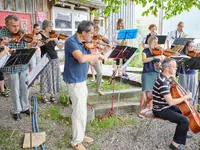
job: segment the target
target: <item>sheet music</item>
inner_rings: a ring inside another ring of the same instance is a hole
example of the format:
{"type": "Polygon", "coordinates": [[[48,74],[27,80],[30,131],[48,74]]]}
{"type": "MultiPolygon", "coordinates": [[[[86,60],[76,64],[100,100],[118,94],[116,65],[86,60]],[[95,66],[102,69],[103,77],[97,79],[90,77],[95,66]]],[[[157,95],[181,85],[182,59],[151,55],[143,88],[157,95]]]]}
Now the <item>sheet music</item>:
{"type": "Polygon", "coordinates": [[[40,62],[39,61],[39,65],[38,63],[35,68],[31,70],[31,71],[28,76],[28,84],[27,82],[29,88],[31,85],[39,75],[47,64],[48,64],[49,60],[49,57],[48,59],[47,54],[45,54],[42,58],[40,62]]]}
{"type": "Polygon", "coordinates": [[[9,58],[10,58],[11,55],[9,53],[5,55],[0,59],[0,68],[4,66],[9,58]]]}

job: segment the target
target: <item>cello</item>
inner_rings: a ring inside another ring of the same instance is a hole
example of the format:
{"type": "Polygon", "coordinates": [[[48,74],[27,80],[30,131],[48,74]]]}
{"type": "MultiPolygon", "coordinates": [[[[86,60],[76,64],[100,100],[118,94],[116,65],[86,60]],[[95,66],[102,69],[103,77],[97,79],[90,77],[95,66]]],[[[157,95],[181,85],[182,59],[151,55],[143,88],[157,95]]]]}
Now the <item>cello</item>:
{"type": "MultiPolygon", "coordinates": [[[[200,132],[200,117],[198,113],[195,109],[191,102],[189,101],[191,100],[186,100],[177,105],[181,111],[183,115],[187,117],[190,121],[189,127],[192,132],[195,133],[196,133],[200,132]]],[[[185,95],[186,93],[186,92],[181,85],[174,80],[172,81],[174,81],[171,86],[170,88],[170,92],[172,96],[172,98],[179,98],[185,95]]]]}

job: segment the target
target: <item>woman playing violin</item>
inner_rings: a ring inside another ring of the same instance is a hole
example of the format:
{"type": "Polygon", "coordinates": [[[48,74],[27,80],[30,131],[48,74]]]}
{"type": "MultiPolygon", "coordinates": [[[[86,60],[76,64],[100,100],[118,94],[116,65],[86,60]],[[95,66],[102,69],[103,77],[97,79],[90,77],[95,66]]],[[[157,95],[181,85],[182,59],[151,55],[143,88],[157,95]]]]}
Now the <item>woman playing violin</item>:
{"type": "MultiPolygon", "coordinates": [[[[142,75],[142,93],[141,97],[140,102],[141,111],[139,115],[141,117],[143,117],[143,114],[149,109],[145,109],[146,105],[146,96],[145,91],[152,91],[153,87],[154,81],[159,73],[160,71],[156,68],[155,67],[155,63],[157,63],[164,60],[165,56],[163,55],[154,56],[152,53],[153,49],[155,49],[155,48],[158,43],[158,38],[155,36],[150,36],[148,39],[149,48],[145,48],[142,53],[143,70],[142,75]]],[[[150,105],[150,110],[152,106],[153,105],[150,105]]]]}
{"type": "Polygon", "coordinates": [[[58,40],[58,38],[50,38],[49,36],[52,29],[53,24],[51,21],[47,20],[44,20],[42,24],[43,32],[41,33],[42,39],[46,41],[45,44],[40,47],[41,49],[41,56],[42,56],[47,53],[47,54],[50,59],[50,61],[44,69],[40,77],[41,77],[40,82],[40,92],[42,93],[43,97],[42,101],[45,103],[50,101],[47,98],[47,93],[51,94],[50,99],[51,102],[56,102],[55,97],[55,93],[58,93],[61,85],[61,78],[60,80],[61,75],[59,67],[59,61],[57,52],[55,49],[56,46],[60,49],[64,47],[63,43],[59,43],[58,40]]]}
{"type": "Polygon", "coordinates": [[[41,30],[40,31],[40,27],[39,24],[34,24],[33,27],[33,32],[32,36],[31,34],[28,34],[34,38],[32,39],[38,43],[33,46],[37,49],[36,50],[35,53],[32,57],[29,63],[30,63],[30,65],[31,69],[35,68],[35,67],[39,62],[41,59],[41,55],[40,46],[41,46],[44,44],[40,41],[42,38],[41,34],[39,34],[41,30]]]}
{"type": "MultiPolygon", "coordinates": [[[[194,101],[196,90],[196,70],[187,68],[188,67],[182,66],[180,67],[179,67],[177,71],[178,75],[178,81],[183,88],[190,91],[192,93],[192,97],[191,101],[194,106],[195,99],[194,101]]],[[[183,54],[181,55],[187,55],[191,52],[194,52],[194,45],[193,41],[188,41],[184,47],[181,53],[183,54]]]]}
{"type": "MultiPolygon", "coordinates": [[[[112,46],[111,44],[109,45],[105,43],[105,45],[102,45],[103,41],[102,39],[103,37],[99,34],[99,30],[100,30],[99,26],[95,25],[94,29],[93,44],[97,46],[89,50],[93,51],[92,52],[92,54],[96,54],[100,53],[105,54],[112,46]],[[101,44],[98,44],[99,43],[101,44]]],[[[96,91],[99,95],[103,95],[104,94],[101,90],[102,76],[102,61],[100,60],[98,60],[95,64],[91,65],[90,66],[91,71],[92,75],[92,81],[95,81],[94,68],[97,74],[96,91]]]]}

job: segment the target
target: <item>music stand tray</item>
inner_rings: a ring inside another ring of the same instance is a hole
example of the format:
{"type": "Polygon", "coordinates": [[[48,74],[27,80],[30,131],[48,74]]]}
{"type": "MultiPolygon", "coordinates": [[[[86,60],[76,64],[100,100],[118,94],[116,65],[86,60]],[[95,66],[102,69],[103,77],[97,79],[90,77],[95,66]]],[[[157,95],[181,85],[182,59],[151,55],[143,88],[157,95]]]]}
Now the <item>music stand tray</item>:
{"type": "MultiPolygon", "coordinates": [[[[165,43],[167,36],[165,35],[155,35],[158,39],[158,44],[165,44],[165,43]]],[[[146,39],[145,44],[148,44],[148,38],[152,35],[147,35],[146,39]]]]}
{"type": "Polygon", "coordinates": [[[28,64],[28,63],[35,52],[37,50],[34,48],[25,48],[23,49],[17,49],[15,54],[12,54],[7,61],[4,66],[5,67],[14,66],[12,65],[17,65],[28,64]]]}

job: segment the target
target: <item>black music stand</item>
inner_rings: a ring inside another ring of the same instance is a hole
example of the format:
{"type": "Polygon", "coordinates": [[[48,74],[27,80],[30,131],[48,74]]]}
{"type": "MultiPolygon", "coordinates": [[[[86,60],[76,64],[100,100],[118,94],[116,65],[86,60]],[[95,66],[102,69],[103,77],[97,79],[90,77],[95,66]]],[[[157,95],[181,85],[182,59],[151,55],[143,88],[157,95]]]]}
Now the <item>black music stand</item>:
{"type": "Polygon", "coordinates": [[[173,43],[172,45],[179,45],[186,46],[184,45],[188,42],[186,41],[193,41],[195,39],[193,38],[176,38],[173,43]]]}
{"type": "MultiPolygon", "coordinates": [[[[138,48],[125,46],[116,46],[114,50],[112,52],[108,58],[119,59],[127,59],[126,63],[120,68],[120,70],[123,66],[124,67],[130,63],[130,62],[136,54],[136,52],[138,48]]],[[[110,115],[115,115],[114,108],[114,85],[113,80],[114,81],[117,70],[114,70],[110,80],[110,84],[112,84],[113,83],[112,99],[112,102],[111,107],[109,111],[106,115],[101,118],[101,120],[105,119],[106,118],[112,116],[110,115]]]]}
{"type": "Polygon", "coordinates": [[[4,66],[5,67],[9,67],[9,66],[11,67],[15,65],[17,65],[28,64],[28,63],[35,52],[37,50],[34,48],[25,48],[23,49],[17,49],[15,54],[12,54],[7,61],[4,66]]]}
{"type": "MultiPolygon", "coordinates": [[[[165,44],[165,43],[167,36],[165,35],[155,35],[158,39],[158,44],[165,44]]],[[[148,38],[152,35],[148,34],[150,35],[147,35],[146,39],[145,44],[148,44],[148,38]]]]}

